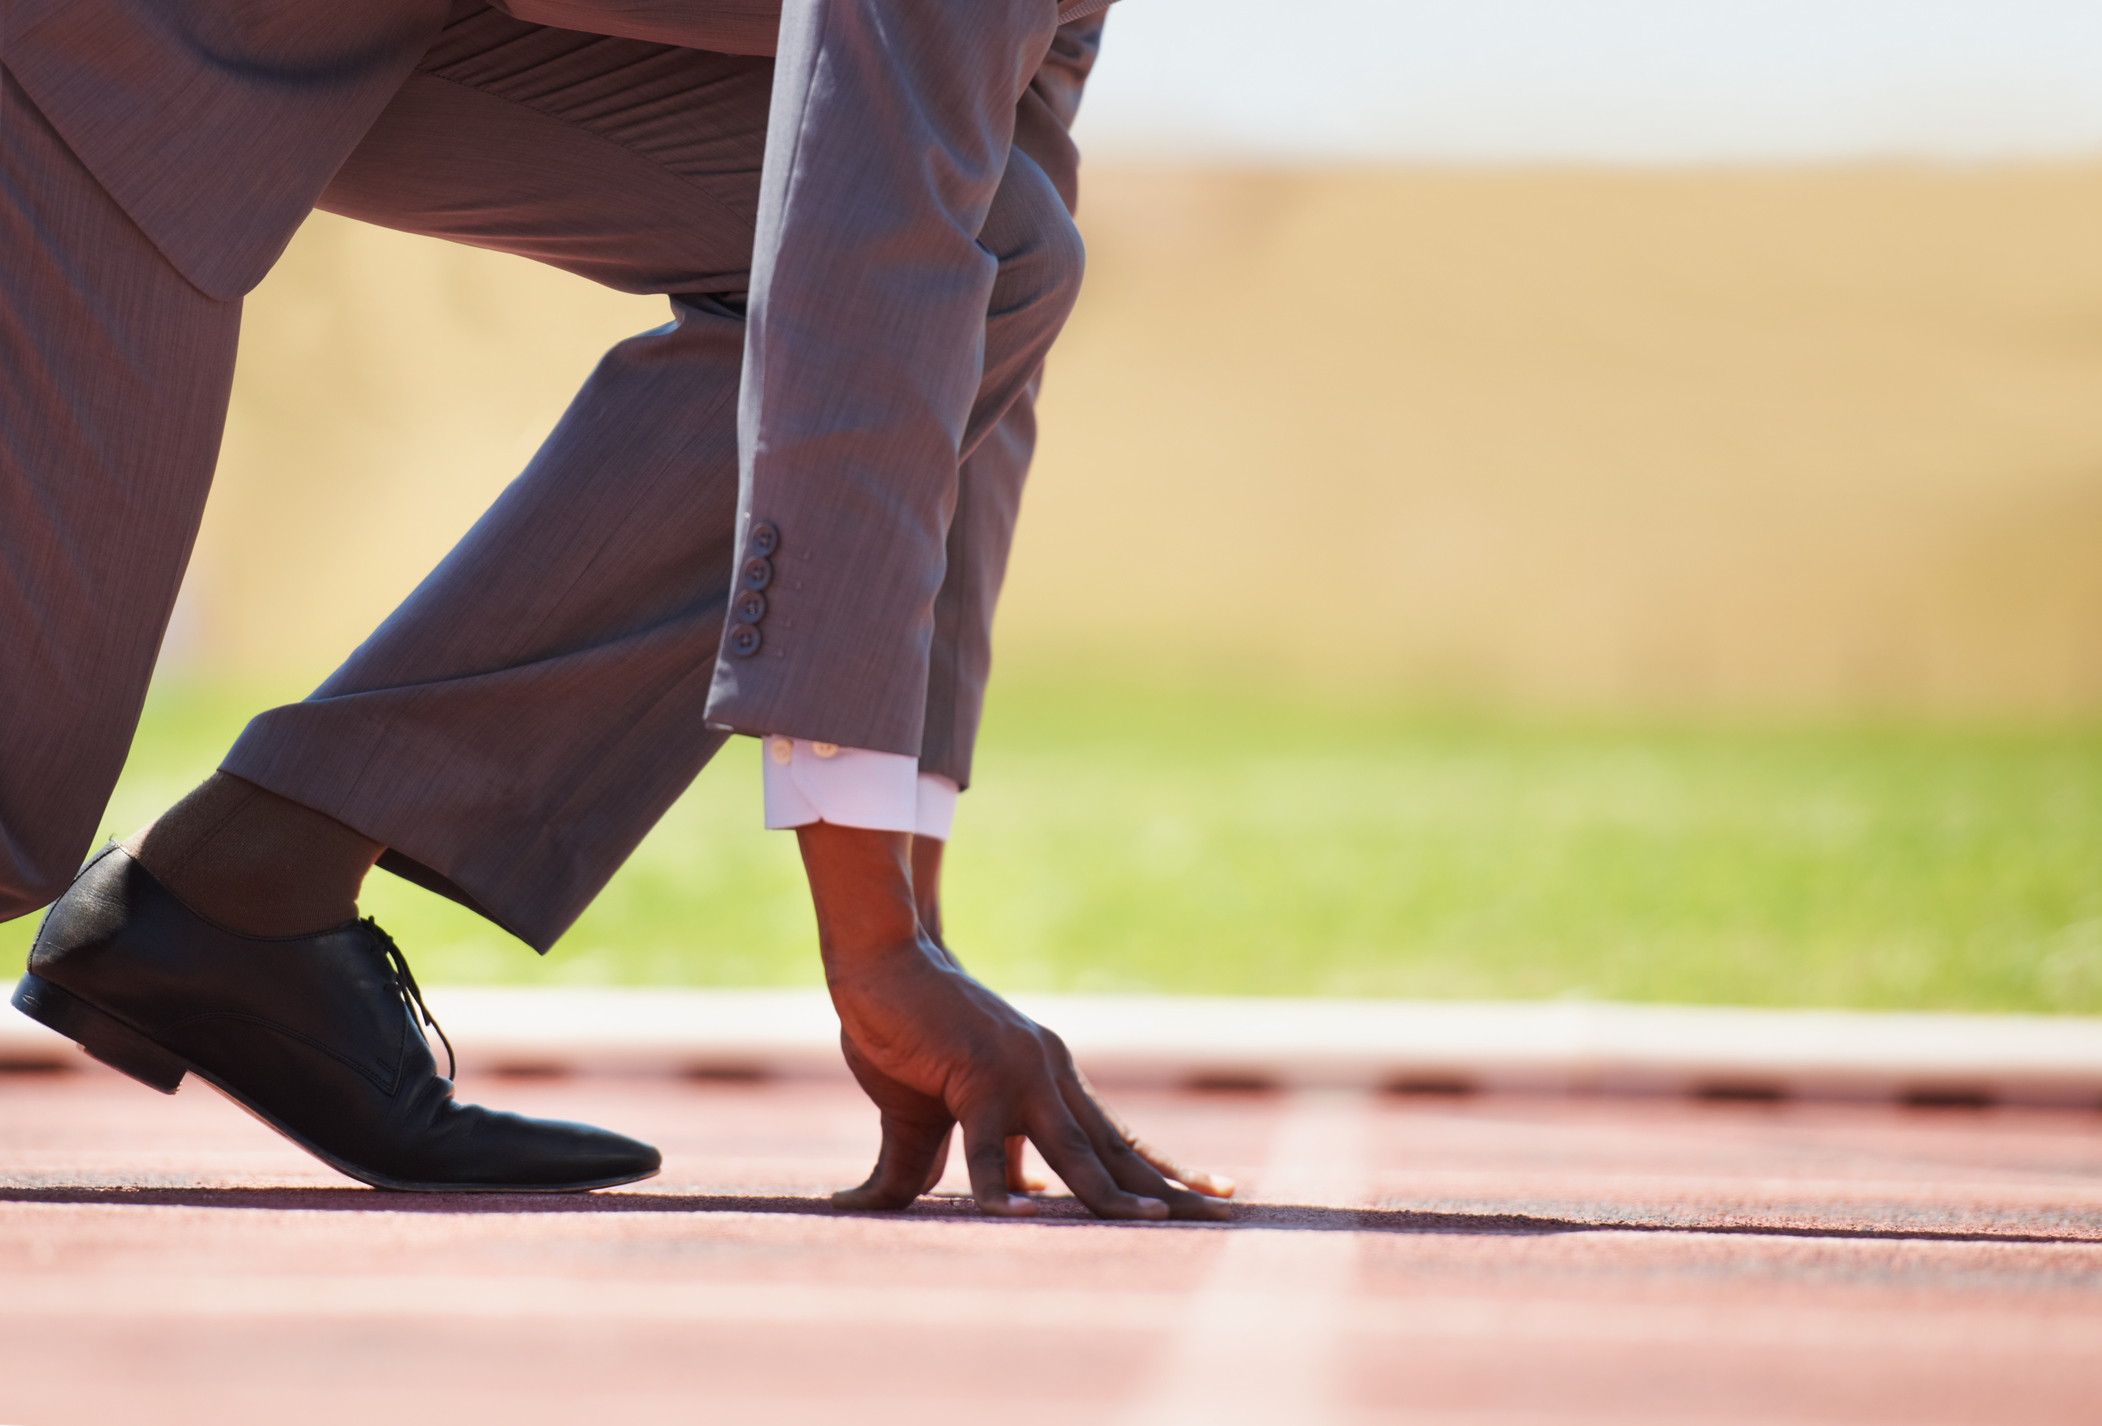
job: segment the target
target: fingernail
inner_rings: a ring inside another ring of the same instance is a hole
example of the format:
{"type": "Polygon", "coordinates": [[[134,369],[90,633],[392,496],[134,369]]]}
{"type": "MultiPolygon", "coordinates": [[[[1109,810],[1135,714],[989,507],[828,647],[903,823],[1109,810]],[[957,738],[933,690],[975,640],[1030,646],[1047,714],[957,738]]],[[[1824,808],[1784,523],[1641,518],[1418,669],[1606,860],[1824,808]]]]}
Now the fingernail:
{"type": "Polygon", "coordinates": [[[1147,1217],[1164,1218],[1169,1214],[1169,1206],[1165,1201],[1149,1197],[1142,1197],[1137,1200],[1142,1213],[1147,1217]]]}

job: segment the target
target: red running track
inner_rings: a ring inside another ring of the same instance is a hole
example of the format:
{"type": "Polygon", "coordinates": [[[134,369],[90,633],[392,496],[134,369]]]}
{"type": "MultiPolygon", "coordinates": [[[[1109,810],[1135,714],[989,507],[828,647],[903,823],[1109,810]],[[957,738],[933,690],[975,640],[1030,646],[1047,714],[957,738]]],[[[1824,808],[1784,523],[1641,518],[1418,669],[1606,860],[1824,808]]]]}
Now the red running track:
{"type": "Polygon", "coordinates": [[[1034,1223],[982,1222],[967,1204],[933,1197],[900,1217],[835,1215],[822,1193],[862,1176],[874,1147],[873,1114],[849,1086],[626,1080],[479,1080],[463,1091],[488,1103],[606,1123],[664,1146],[665,1175],[629,1191],[561,1198],[388,1195],[353,1186],[303,1157],[194,1081],[172,1100],[97,1071],[0,1076],[0,1421],[20,1426],[416,1421],[515,1426],[606,1421],[1136,1423],[2028,1423],[2102,1423],[2102,1115],[2081,1112],[1354,1095],[1130,1095],[1121,1103],[1145,1133],[1243,1180],[1247,1204],[1231,1228],[1103,1225],[1056,1199],[1034,1223]]]}

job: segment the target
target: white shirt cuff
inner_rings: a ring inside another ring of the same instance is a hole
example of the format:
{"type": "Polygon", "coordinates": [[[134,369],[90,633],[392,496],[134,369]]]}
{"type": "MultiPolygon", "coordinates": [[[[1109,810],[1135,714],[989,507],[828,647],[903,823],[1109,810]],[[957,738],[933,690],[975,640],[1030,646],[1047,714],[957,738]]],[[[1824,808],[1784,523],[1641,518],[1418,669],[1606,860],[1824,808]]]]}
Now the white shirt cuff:
{"type": "Polygon", "coordinates": [[[916,804],[915,835],[944,841],[949,839],[960,794],[959,785],[951,779],[939,774],[920,772],[916,780],[916,804]]]}
{"type": "Polygon", "coordinates": [[[765,825],[769,829],[788,829],[821,821],[843,826],[908,833],[947,840],[960,790],[955,782],[941,775],[920,773],[915,758],[772,734],[762,740],[765,825]]]}

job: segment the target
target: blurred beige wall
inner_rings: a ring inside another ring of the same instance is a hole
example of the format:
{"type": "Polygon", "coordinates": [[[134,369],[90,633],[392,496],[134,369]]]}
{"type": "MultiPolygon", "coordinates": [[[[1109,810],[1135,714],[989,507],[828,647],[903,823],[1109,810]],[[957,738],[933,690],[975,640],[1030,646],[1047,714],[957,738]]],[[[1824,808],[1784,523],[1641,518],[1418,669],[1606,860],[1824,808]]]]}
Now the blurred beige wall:
{"type": "MultiPolygon", "coordinates": [[[[1048,377],[1044,437],[1000,632],[1007,666],[1086,660],[1524,704],[1600,709],[2061,714],[2102,709],[2102,166],[1659,173],[1494,171],[1090,172],[1083,219],[1092,255],[1087,291],[1048,377]]],[[[202,669],[325,671],[427,568],[522,462],[603,345],[662,320],[663,308],[516,262],[317,218],[251,303],[235,413],[174,656],[202,669]]]]}

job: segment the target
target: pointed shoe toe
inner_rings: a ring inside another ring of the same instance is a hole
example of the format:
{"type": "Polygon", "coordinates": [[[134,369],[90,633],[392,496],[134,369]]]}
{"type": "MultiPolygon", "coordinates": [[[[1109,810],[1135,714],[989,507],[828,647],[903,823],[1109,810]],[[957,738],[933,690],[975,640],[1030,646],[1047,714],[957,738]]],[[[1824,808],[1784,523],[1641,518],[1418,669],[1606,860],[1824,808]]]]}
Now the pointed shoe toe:
{"type": "Polygon", "coordinates": [[[597,1127],[565,1121],[543,1120],[446,1100],[439,1123],[419,1138],[423,1170],[456,1190],[518,1191],[555,1191],[607,1187],[651,1177],[661,1169],[661,1155],[650,1145],[597,1127]]]}

